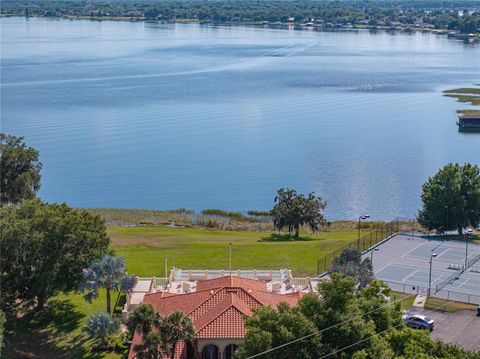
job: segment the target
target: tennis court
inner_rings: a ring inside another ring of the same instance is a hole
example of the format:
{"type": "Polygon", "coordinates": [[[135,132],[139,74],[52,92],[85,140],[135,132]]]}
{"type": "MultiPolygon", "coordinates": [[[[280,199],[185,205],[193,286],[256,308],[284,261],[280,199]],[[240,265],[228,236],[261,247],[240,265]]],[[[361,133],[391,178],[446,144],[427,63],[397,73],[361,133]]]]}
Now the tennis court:
{"type": "Polygon", "coordinates": [[[389,240],[379,245],[376,251],[366,253],[365,257],[370,256],[373,260],[374,271],[376,277],[388,283],[393,290],[413,293],[426,294],[429,286],[430,264],[430,258],[432,258],[431,287],[431,295],[443,298],[470,303],[480,304],[480,245],[469,242],[467,248],[466,242],[433,238],[427,238],[401,235],[397,235],[389,240]]]}

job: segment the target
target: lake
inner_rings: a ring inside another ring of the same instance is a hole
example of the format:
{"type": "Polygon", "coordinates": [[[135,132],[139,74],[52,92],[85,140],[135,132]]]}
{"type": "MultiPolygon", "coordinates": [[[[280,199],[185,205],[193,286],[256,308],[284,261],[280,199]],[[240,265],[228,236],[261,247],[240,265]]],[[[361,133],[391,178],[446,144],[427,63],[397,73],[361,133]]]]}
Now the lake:
{"type": "Polygon", "coordinates": [[[422,182],[448,162],[480,162],[480,135],[459,133],[456,124],[456,110],[469,107],[441,95],[441,90],[480,82],[480,46],[470,45],[438,35],[373,32],[325,32],[184,24],[75,21],[52,19],[2,18],[1,22],[1,131],[25,137],[28,144],[39,149],[43,163],[41,197],[49,202],[66,202],[75,207],[110,207],[168,209],[184,207],[191,209],[219,208],[232,210],[271,209],[277,188],[288,187],[304,192],[314,191],[328,201],[327,219],[353,219],[366,212],[372,220],[415,216],[419,207],[422,182]]]}

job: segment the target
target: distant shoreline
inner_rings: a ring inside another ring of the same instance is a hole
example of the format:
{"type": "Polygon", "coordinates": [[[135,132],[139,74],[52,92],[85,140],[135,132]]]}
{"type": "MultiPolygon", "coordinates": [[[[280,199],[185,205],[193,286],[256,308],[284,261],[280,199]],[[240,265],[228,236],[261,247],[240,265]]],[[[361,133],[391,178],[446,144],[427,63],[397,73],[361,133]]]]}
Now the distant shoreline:
{"type": "Polygon", "coordinates": [[[347,32],[360,30],[393,32],[408,33],[415,33],[419,32],[447,36],[467,41],[471,43],[476,43],[480,41],[480,34],[466,34],[439,29],[405,26],[380,26],[358,25],[339,25],[329,26],[316,24],[312,25],[301,23],[288,22],[284,23],[280,22],[254,21],[228,21],[224,22],[202,21],[194,19],[158,20],[150,20],[145,18],[135,17],[105,16],[45,16],[33,15],[28,17],[20,16],[13,14],[1,14],[0,18],[23,18],[71,20],[87,20],[95,22],[109,21],[118,22],[137,22],[167,24],[196,24],[208,26],[242,26],[272,29],[277,29],[301,31],[336,32],[347,32]]]}

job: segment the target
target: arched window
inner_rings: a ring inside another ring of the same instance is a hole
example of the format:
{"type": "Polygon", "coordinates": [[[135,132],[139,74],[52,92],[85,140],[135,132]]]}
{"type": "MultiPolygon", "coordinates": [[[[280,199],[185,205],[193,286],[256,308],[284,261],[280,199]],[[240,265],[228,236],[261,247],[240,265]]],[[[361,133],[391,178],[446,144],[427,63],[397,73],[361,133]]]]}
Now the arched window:
{"type": "Polygon", "coordinates": [[[236,351],[238,348],[238,346],[234,344],[229,344],[225,349],[224,355],[224,359],[234,359],[234,355],[236,351]]]}
{"type": "Polygon", "coordinates": [[[218,359],[218,348],[216,345],[210,344],[206,346],[205,346],[202,351],[202,359],[218,359]]]}

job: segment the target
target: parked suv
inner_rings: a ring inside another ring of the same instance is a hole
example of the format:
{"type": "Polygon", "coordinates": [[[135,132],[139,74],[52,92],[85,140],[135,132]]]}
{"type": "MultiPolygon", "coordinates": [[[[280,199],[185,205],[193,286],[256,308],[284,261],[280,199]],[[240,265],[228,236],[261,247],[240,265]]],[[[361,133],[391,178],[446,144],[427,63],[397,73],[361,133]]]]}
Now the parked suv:
{"type": "Polygon", "coordinates": [[[430,318],[423,315],[409,314],[407,313],[402,316],[407,326],[418,329],[427,329],[431,331],[433,330],[434,326],[434,320],[430,318]]]}

